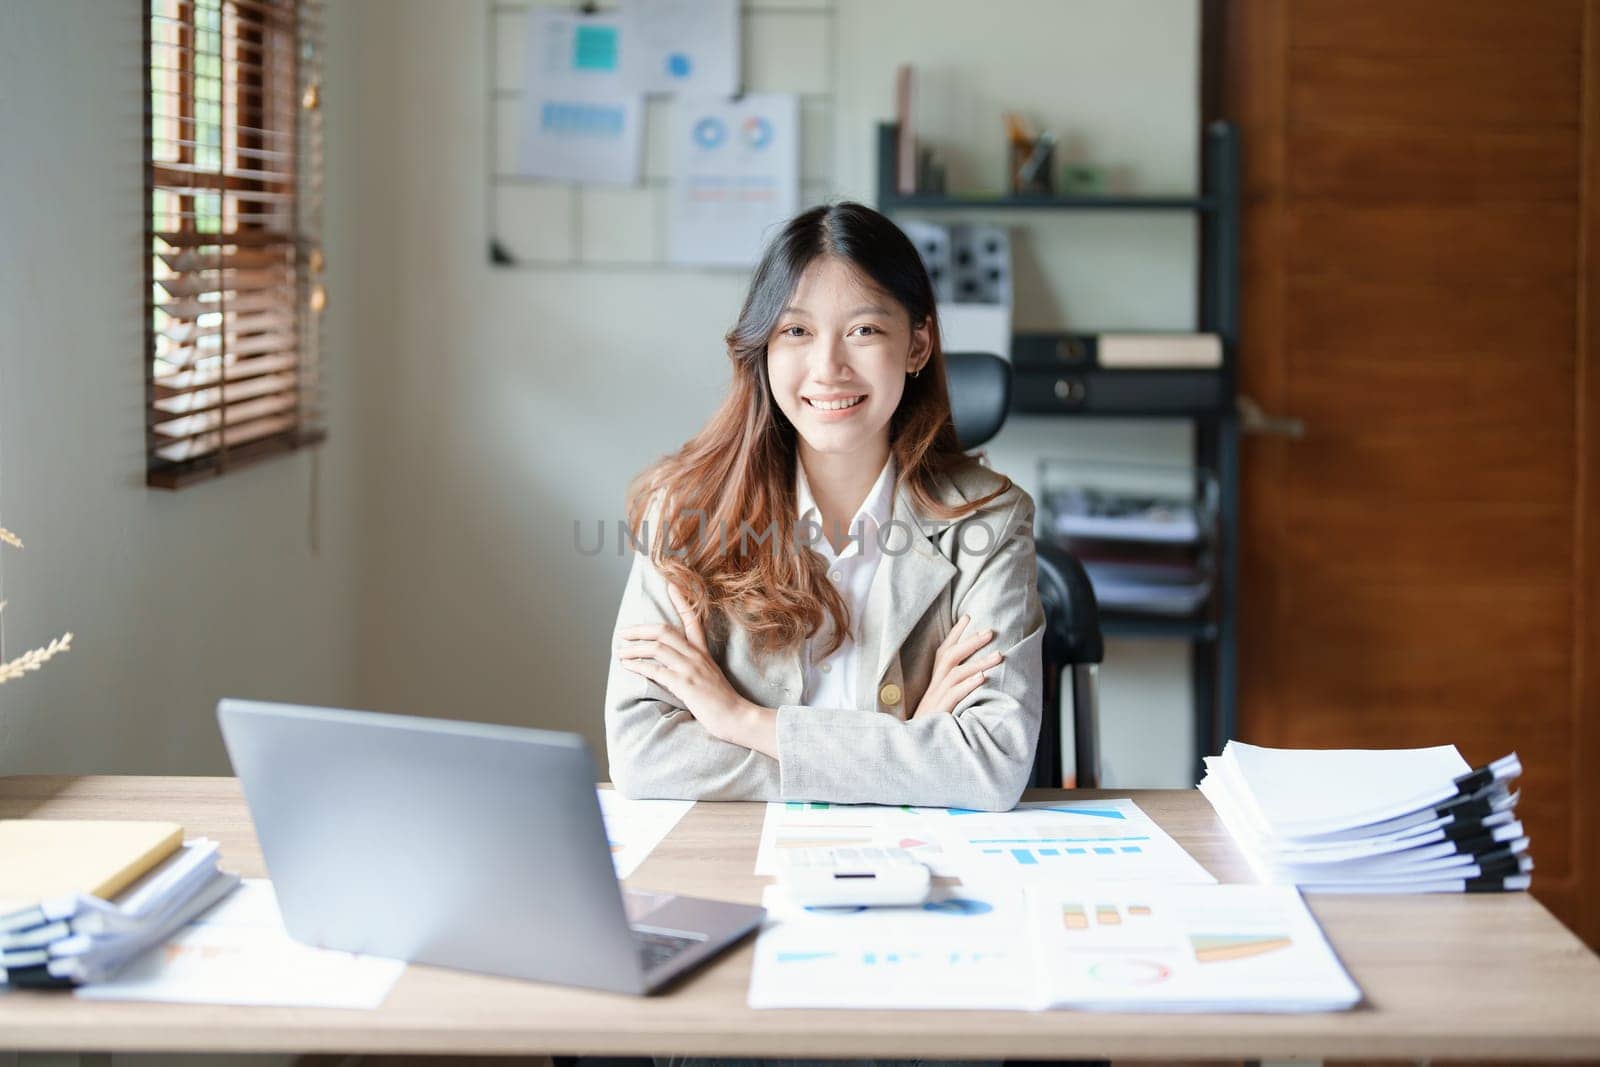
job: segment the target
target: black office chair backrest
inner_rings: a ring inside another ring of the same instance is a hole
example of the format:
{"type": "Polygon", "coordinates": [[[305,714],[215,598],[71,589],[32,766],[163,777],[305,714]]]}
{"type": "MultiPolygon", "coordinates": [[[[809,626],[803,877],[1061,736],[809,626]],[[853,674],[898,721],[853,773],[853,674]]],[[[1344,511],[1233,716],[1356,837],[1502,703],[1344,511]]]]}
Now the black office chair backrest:
{"type": "MultiPolygon", "coordinates": [[[[1056,788],[1064,779],[1060,738],[1063,674],[1069,671],[1076,758],[1075,779],[1079,786],[1095,787],[1099,784],[1098,692],[1093,671],[1104,655],[1097,604],[1087,575],[1079,561],[1068,552],[1046,541],[1037,545],[1038,585],[1047,623],[1043,646],[1044,712],[1030,785],[1056,788]]],[[[989,353],[962,352],[945,354],[953,420],[962,449],[970,450],[990,440],[1004,424],[1008,411],[1013,369],[1009,361],[989,353]]]]}
{"type": "Polygon", "coordinates": [[[970,450],[986,442],[1000,430],[1008,413],[1012,379],[1011,363],[999,356],[987,353],[963,352],[945,355],[953,420],[962,449],[970,450]]]}

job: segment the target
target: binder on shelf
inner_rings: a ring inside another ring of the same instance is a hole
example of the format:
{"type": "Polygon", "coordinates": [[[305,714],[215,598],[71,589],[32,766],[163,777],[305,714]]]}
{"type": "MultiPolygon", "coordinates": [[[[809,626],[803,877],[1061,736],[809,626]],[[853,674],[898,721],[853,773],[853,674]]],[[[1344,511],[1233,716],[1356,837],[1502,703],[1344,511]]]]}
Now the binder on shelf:
{"type": "Polygon", "coordinates": [[[1085,369],[1081,370],[1026,368],[1018,366],[1014,377],[1012,411],[1025,414],[1054,414],[1077,413],[1099,415],[1199,417],[1224,414],[1230,405],[1224,376],[1214,371],[1128,370],[1085,369]]]}
{"type": "Polygon", "coordinates": [[[1213,369],[1222,367],[1223,357],[1221,340],[1215,333],[1102,333],[1098,340],[1098,364],[1107,369],[1213,369]]]}
{"type": "Polygon", "coordinates": [[[1106,370],[1217,370],[1223,366],[1223,348],[1220,337],[1214,333],[1168,332],[1118,332],[1092,333],[1019,333],[1013,340],[1013,359],[1019,370],[1101,369],[1106,370]]]}

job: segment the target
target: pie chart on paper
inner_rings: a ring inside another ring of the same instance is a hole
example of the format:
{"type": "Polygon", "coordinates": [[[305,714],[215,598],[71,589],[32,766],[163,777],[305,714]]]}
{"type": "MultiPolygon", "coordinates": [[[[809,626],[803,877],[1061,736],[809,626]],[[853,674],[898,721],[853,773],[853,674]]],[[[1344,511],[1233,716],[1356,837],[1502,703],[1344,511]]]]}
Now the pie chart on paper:
{"type": "Polygon", "coordinates": [[[1158,961],[1134,958],[1130,959],[1108,959],[1097,961],[1089,967],[1088,972],[1091,977],[1103,984],[1126,987],[1136,987],[1152,985],[1166,981],[1171,975],[1170,969],[1158,961]]]}

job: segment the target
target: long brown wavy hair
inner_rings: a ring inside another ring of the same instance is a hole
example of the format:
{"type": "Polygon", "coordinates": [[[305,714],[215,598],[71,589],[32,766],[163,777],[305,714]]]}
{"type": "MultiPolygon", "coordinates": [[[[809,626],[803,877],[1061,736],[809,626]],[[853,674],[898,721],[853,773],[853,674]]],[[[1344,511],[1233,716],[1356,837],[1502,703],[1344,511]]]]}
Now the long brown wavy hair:
{"type": "Polygon", "coordinates": [[[904,394],[890,422],[890,446],[901,484],[925,513],[948,519],[962,518],[1011,489],[1011,480],[999,475],[1000,489],[954,508],[943,504],[935,488],[939,478],[979,462],[962,451],[953,425],[933,288],[917,251],[905,234],[882,214],[855,202],[815,207],[793,218],[767,247],[757,267],[738,320],[724,340],[734,373],[726,398],[702,430],[682,446],[638,475],[628,489],[627,519],[637,545],[649,543],[653,564],[683,593],[714,639],[725,640],[730,624],[744,627],[753,650],[763,657],[795,647],[820,629],[826,611],[835,623],[824,657],[840,646],[850,623],[846,602],[825,575],[823,557],[795,540],[797,432],[772,396],[767,369],[768,343],[807,266],[824,255],[844,260],[907,310],[912,327],[930,324],[931,356],[917,376],[907,378],[904,394]],[[642,526],[652,511],[658,518],[655,532],[642,526]],[[758,541],[771,528],[778,536],[758,541]],[[747,524],[752,535],[738,536],[747,524]]]}

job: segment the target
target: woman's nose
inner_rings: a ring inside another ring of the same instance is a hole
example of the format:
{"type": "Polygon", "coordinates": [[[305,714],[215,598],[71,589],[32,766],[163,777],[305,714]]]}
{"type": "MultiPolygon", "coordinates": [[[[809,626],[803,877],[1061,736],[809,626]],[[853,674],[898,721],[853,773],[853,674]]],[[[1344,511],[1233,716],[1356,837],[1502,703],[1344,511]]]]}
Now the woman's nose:
{"type": "Polygon", "coordinates": [[[842,338],[823,334],[812,348],[813,374],[825,380],[831,380],[848,374],[847,350],[842,338]]]}

